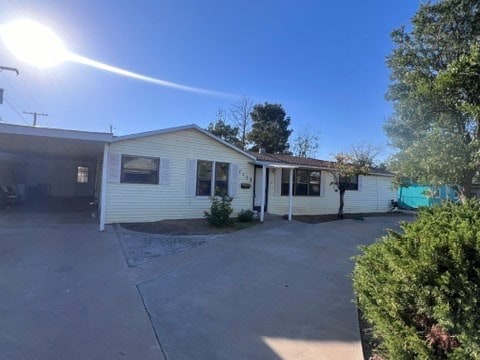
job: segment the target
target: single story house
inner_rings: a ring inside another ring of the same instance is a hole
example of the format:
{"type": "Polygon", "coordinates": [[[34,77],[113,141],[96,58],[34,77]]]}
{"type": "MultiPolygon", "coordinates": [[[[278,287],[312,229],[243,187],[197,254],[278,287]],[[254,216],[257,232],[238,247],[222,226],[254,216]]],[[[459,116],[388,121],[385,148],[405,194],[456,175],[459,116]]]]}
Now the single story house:
{"type": "MultiPolygon", "coordinates": [[[[100,230],[110,223],[155,221],[167,219],[201,218],[210,206],[210,196],[218,192],[228,193],[233,198],[232,205],[236,214],[243,209],[257,209],[263,222],[265,212],[282,215],[320,214],[337,213],[339,196],[332,185],[335,163],[326,161],[283,155],[245,152],[222,140],[196,125],[189,125],[123,136],[114,136],[109,133],[103,133],[0,124],[0,185],[11,185],[26,198],[43,196],[60,197],[88,197],[98,200],[100,230]]],[[[351,189],[345,194],[345,213],[372,212],[385,212],[389,210],[391,200],[396,199],[396,193],[392,186],[393,174],[373,168],[370,174],[353,179],[351,189]]]]}

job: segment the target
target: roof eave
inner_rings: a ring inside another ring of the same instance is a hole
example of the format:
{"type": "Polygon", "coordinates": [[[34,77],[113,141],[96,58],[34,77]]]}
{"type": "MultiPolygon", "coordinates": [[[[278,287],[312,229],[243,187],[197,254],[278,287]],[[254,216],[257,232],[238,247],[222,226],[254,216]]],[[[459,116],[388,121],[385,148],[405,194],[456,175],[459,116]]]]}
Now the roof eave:
{"type": "Polygon", "coordinates": [[[66,139],[100,142],[109,143],[113,141],[113,135],[110,133],[96,132],[92,132],[76,130],[72,130],[52,128],[28,126],[12,124],[4,124],[0,124],[0,133],[15,135],[22,135],[42,137],[48,137],[66,139]]]}

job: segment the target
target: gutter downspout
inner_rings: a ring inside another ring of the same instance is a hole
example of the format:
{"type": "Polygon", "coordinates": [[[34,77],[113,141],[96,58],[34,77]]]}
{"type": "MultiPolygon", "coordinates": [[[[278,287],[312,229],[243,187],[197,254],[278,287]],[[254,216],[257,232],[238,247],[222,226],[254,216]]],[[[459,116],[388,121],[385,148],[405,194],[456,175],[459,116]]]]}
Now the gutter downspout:
{"type": "Polygon", "coordinates": [[[292,217],[293,199],[293,168],[290,168],[289,175],[289,200],[288,217],[288,221],[292,221],[292,217]]]}
{"type": "Polygon", "coordinates": [[[100,202],[100,231],[105,231],[106,213],[106,203],[107,181],[107,171],[108,167],[109,149],[109,144],[105,142],[104,147],[102,169],[101,187],[100,189],[101,193],[100,202]]]}
{"type": "Polygon", "coordinates": [[[262,183],[261,190],[262,194],[261,199],[260,220],[260,222],[264,223],[264,216],[265,200],[266,180],[266,166],[264,165],[262,165],[262,179],[261,177],[262,183]]]}

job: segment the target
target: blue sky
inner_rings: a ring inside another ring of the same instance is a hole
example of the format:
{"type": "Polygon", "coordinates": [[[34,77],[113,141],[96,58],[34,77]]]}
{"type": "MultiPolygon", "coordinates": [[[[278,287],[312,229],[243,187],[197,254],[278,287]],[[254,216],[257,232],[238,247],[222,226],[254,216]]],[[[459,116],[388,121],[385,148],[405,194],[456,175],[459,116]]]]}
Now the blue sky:
{"type": "MultiPolygon", "coordinates": [[[[52,1],[17,0],[2,4],[1,24],[20,18],[29,18],[53,28],[72,52],[112,65],[164,80],[216,91],[248,96],[256,103],[281,103],[291,118],[294,132],[306,127],[321,130],[321,144],[318,156],[325,159],[355,143],[366,142],[385,147],[383,156],[389,152],[382,125],[391,112],[391,106],[383,99],[390,79],[384,60],[393,47],[389,35],[394,28],[408,24],[422,1],[371,0],[317,1],[250,0],[238,1],[219,0],[205,1],[181,0],[131,1],[116,0],[52,1]]],[[[31,117],[21,111],[47,112],[50,116],[38,118],[40,126],[107,132],[111,123],[114,127],[114,133],[119,135],[193,123],[205,127],[215,119],[218,109],[230,107],[236,98],[207,96],[163,87],[127,78],[75,63],[65,63],[50,69],[39,69],[20,62],[0,43],[0,65],[17,67],[22,74],[18,77],[5,71],[0,73],[0,87],[5,89],[5,97],[15,110],[6,103],[0,106],[0,116],[4,122],[23,124],[31,122],[31,117]]]]}

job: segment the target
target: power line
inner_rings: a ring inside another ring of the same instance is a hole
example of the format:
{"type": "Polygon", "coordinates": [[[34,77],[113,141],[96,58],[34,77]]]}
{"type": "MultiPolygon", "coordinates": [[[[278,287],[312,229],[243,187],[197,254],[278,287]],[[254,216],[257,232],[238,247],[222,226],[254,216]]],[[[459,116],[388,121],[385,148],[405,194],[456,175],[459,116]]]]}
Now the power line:
{"type": "Polygon", "coordinates": [[[20,81],[22,85],[33,101],[35,105],[37,108],[41,108],[41,107],[32,93],[25,84],[25,83],[21,77],[20,76],[20,81]]]}
{"type": "Polygon", "coordinates": [[[3,99],[10,107],[22,120],[27,126],[28,124],[28,122],[26,121],[21,113],[15,109],[15,107],[4,97],[3,99]]]}
{"type": "Polygon", "coordinates": [[[21,99],[24,106],[22,107],[27,107],[42,108],[39,103],[36,99],[31,91],[30,91],[22,77],[19,77],[20,83],[23,90],[15,85],[0,71],[0,75],[2,76],[4,81],[6,81],[10,88],[15,94],[17,98],[21,99]]]}
{"type": "Polygon", "coordinates": [[[16,98],[17,104],[19,100],[21,103],[21,107],[25,108],[26,107],[30,107],[30,105],[25,100],[25,95],[20,93],[16,86],[9,81],[7,77],[6,78],[2,72],[0,72],[0,74],[6,82],[9,87],[8,91],[13,91],[14,94],[16,98]]]}

